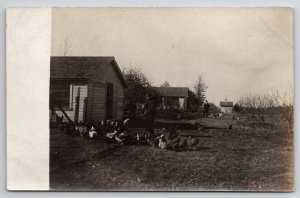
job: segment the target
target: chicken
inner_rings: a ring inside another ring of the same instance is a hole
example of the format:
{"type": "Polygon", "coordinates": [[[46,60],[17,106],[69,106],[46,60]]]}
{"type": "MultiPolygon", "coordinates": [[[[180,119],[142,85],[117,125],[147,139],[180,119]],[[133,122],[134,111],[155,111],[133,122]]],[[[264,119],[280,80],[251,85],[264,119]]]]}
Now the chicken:
{"type": "Polygon", "coordinates": [[[144,137],[147,142],[152,146],[156,146],[155,138],[154,138],[152,133],[148,131],[146,133],[145,131],[144,137]]]}
{"type": "Polygon", "coordinates": [[[106,136],[107,138],[111,139],[115,139],[118,143],[123,144],[124,140],[125,139],[121,137],[125,134],[120,133],[122,134],[118,135],[118,131],[116,129],[115,131],[111,133],[107,133],[106,136]]]}
{"type": "Polygon", "coordinates": [[[87,135],[88,131],[87,127],[83,126],[75,126],[75,130],[78,132],[81,137],[83,137],[87,135]]]}
{"type": "Polygon", "coordinates": [[[108,131],[108,129],[105,121],[103,119],[97,126],[96,128],[99,136],[100,134],[101,136],[105,135],[108,131]]]}
{"type": "Polygon", "coordinates": [[[121,137],[115,136],[115,140],[120,144],[123,145],[123,143],[124,139],[119,138],[121,137]]]}
{"type": "Polygon", "coordinates": [[[181,138],[179,137],[177,137],[173,139],[168,141],[167,146],[169,148],[175,150],[175,151],[179,149],[179,146],[181,138]]]}
{"type": "Polygon", "coordinates": [[[115,131],[111,133],[107,133],[106,136],[107,137],[110,139],[112,139],[117,135],[117,131],[115,131]]]}
{"type": "Polygon", "coordinates": [[[174,148],[178,149],[184,149],[187,145],[187,139],[185,138],[180,138],[180,140],[177,146],[177,147],[174,148]]]}
{"type": "Polygon", "coordinates": [[[169,138],[172,140],[178,137],[178,136],[180,132],[180,129],[179,131],[177,127],[170,129],[169,132],[170,130],[169,134],[169,138]]]}
{"type": "Polygon", "coordinates": [[[160,134],[161,135],[166,133],[166,130],[167,129],[163,128],[158,130],[158,134],[160,134]]]}
{"type": "Polygon", "coordinates": [[[140,136],[137,132],[136,136],[137,144],[140,145],[140,136]]]}
{"type": "Polygon", "coordinates": [[[61,117],[57,115],[56,116],[56,124],[59,125],[63,123],[64,116],[62,115],[61,117]]]}
{"type": "Polygon", "coordinates": [[[164,135],[162,135],[158,137],[159,141],[158,147],[163,149],[167,149],[167,143],[164,135]]]}
{"type": "Polygon", "coordinates": [[[124,132],[123,132],[119,134],[119,138],[123,138],[123,139],[129,136],[128,135],[128,134],[124,132]]]}
{"type": "Polygon", "coordinates": [[[118,136],[118,132],[115,138],[115,141],[116,139],[118,143],[123,144],[125,140],[126,141],[127,140],[128,142],[129,136],[127,132],[127,131],[126,131],[119,133],[119,134],[118,136]]]}
{"type": "Polygon", "coordinates": [[[199,142],[199,138],[192,138],[190,135],[187,142],[188,143],[188,147],[191,149],[195,150],[196,146],[199,142]]]}
{"type": "Polygon", "coordinates": [[[75,135],[76,130],[75,132],[75,127],[72,123],[68,123],[64,125],[64,129],[63,130],[66,134],[71,135],[75,135]]]}
{"type": "Polygon", "coordinates": [[[91,139],[95,139],[96,138],[98,134],[94,127],[92,125],[92,127],[89,132],[89,138],[91,139]]]}
{"type": "Polygon", "coordinates": [[[123,123],[124,126],[127,126],[130,119],[126,118],[123,123]]]}

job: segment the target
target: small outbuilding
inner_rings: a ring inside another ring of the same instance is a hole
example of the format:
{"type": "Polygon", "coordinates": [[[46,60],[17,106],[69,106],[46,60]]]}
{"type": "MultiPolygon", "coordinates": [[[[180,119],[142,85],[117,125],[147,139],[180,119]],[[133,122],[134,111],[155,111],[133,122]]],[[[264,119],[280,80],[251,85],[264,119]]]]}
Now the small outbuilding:
{"type": "Polygon", "coordinates": [[[124,77],[114,57],[62,57],[51,57],[50,70],[50,111],[58,116],[65,115],[64,117],[69,117],[73,122],[98,121],[105,119],[123,119],[124,103],[124,92],[127,87],[124,77]]]}
{"type": "Polygon", "coordinates": [[[173,109],[179,110],[186,111],[187,107],[187,103],[188,95],[189,88],[185,87],[153,87],[154,90],[159,94],[161,98],[161,102],[158,107],[158,109],[164,110],[173,109]]]}
{"type": "Polygon", "coordinates": [[[233,110],[233,102],[231,101],[227,101],[227,99],[224,99],[226,100],[220,102],[221,112],[223,113],[227,113],[231,114],[233,110]]]}

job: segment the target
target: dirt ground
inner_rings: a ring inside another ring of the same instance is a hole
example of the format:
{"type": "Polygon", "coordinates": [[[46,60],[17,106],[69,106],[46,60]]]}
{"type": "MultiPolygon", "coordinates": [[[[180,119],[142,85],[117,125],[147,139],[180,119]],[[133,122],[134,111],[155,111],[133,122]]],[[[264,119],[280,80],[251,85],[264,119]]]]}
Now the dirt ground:
{"type": "Polygon", "coordinates": [[[294,172],[293,149],[293,135],[289,132],[286,124],[282,122],[274,124],[240,120],[234,120],[226,118],[208,118],[197,121],[207,124],[208,129],[202,130],[184,130],[180,132],[180,136],[186,136],[190,135],[201,138],[195,150],[186,150],[178,152],[170,150],[164,150],[145,145],[125,145],[121,146],[117,144],[104,142],[94,142],[78,137],[71,137],[57,130],[51,130],[50,139],[50,185],[52,190],[66,190],[113,191],[121,191],[125,190],[136,191],[159,191],[163,190],[170,191],[207,191],[211,190],[226,191],[236,190],[241,191],[245,190],[258,191],[293,191],[294,172]],[[232,124],[233,129],[228,129],[228,124],[232,124]]]}

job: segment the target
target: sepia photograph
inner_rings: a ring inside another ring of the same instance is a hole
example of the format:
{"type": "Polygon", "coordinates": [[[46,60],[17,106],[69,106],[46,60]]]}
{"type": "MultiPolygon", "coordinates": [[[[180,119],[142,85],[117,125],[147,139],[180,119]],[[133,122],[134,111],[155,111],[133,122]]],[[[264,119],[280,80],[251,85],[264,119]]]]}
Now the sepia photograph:
{"type": "Polygon", "coordinates": [[[294,80],[293,51],[293,9],[288,7],[109,7],[83,8],[54,7],[51,11],[51,46],[49,86],[49,123],[50,149],[49,174],[51,191],[261,191],[290,192],[294,190],[294,80]]]}

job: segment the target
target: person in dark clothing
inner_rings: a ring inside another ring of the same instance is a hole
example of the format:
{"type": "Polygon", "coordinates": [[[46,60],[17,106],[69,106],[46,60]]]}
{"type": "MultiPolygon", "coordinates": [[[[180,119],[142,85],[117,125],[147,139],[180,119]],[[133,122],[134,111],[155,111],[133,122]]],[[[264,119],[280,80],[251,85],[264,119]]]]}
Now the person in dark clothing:
{"type": "Polygon", "coordinates": [[[209,109],[210,105],[207,100],[206,100],[204,104],[204,108],[203,117],[206,117],[207,118],[209,114],[209,109]]]}

